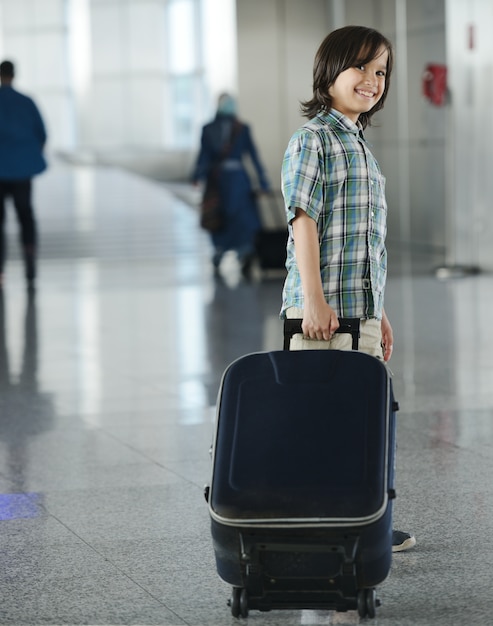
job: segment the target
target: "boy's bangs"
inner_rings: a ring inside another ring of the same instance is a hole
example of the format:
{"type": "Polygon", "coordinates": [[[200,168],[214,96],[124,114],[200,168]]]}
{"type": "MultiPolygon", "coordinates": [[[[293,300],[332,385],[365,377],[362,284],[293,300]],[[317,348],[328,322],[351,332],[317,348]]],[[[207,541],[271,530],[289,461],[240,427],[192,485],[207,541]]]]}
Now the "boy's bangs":
{"type": "Polygon", "coordinates": [[[370,40],[363,45],[359,50],[358,53],[354,59],[351,64],[352,66],[361,65],[365,65],[369,63],[378,57],[382,52],[382,48],[388,51],[388,48],[383,41],[379,40],[370,40]]]}

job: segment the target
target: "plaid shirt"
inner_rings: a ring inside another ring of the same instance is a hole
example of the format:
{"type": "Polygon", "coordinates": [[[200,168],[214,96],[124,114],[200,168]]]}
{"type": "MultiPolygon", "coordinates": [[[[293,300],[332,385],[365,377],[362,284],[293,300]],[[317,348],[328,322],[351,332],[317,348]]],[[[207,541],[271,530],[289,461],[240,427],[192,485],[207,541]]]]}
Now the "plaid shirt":
{"type": "Polygon", "coordinates": [[[387,208],[385,198],[385,179],[358,126],[345,116],[333,109],[329,113],[321,112],[296,132],[291,139],[285,154],[282,170],[282,186],[289,228],[286,265],[288,272],[283,291],[281,317],[285,317],[286,308],[293,306],[304,309],[304,301],[299,271],[296,262],[292,225],[296,207],[302,209],[317,223],[320,246],[320,271],[326,300],[339,316],[366,319],[372,318],[381,319],[386,278],[386,252],[385,245],[387,208]]]}

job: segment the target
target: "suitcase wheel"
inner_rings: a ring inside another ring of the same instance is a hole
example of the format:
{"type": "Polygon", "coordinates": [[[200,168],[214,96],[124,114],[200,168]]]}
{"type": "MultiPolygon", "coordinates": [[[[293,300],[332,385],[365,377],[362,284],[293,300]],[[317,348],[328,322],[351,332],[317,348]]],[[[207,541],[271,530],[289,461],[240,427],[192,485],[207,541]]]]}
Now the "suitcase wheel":
{"type": "Polygon", "coordinates": [[[232,616],[236,618],[240,616],[245,618],[248,617],[248,595],[246,589],[237,587],[232,587],[232,594],[231,598],[228,603],[231,608],[232,616]]]}
{"type": "Polygon", "coordinates": [[[376,610],[377,606],[380,606],[380,602],[376,596],[376,592],[375,588],[365,589],[359,590],[357,598],[357,607],[358,613],[361,618],[365,618],[367,616],[370,618],[374,618],[376,615],[376,610]]]}
{"type": "Polygon", "coordinates": [[[236,618],[240,616],[240,607],[239,605],[241,589],[234,587],[232,589],[232,593],[231,597],[228,601],[228,605],[231,609],[232,616],[236,618]]]}

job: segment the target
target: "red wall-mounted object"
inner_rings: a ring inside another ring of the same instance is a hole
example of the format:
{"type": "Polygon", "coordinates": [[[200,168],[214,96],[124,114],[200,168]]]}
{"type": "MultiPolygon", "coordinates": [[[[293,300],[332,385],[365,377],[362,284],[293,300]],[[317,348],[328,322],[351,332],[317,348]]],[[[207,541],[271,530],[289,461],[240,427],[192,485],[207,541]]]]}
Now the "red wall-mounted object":
{"type": "Polygon", "coordinates": [[[447,89],[447,67],[442,64],[434,64],[430,63],[425,68],[422,79],[422,87],[423,95],[435,106],[442,106],[446,103],[447,89]]]}

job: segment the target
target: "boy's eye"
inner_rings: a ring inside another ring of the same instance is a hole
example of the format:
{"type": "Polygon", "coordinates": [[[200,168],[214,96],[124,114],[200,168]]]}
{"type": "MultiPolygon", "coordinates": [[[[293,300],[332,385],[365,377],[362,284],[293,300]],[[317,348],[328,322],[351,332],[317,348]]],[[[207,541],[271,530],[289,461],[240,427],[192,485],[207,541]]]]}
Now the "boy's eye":
{"type": "MultiPolygon", "coordinates": [[[[378,70],[376,73],[377,76],[381,77],[385,77],[386,75],[386,71],[384,70],[378,70]]],[[[365,65],[363,64],[359,64],[355,66],[355,68],[361,71],[365,71],[365,65]]]]}

